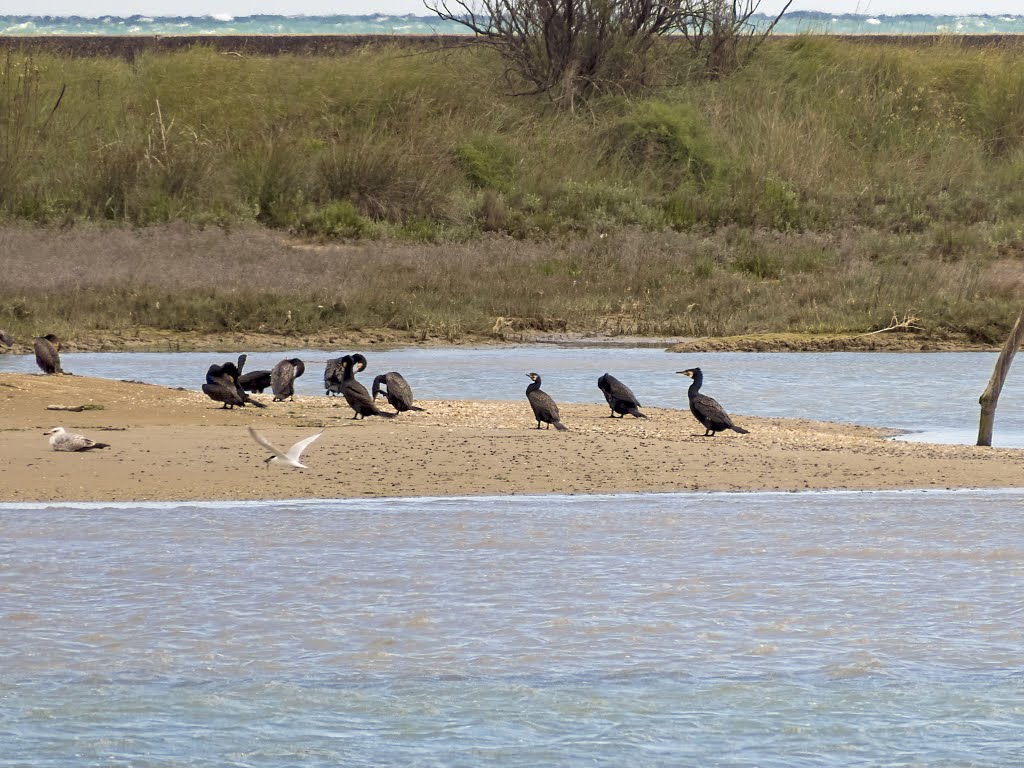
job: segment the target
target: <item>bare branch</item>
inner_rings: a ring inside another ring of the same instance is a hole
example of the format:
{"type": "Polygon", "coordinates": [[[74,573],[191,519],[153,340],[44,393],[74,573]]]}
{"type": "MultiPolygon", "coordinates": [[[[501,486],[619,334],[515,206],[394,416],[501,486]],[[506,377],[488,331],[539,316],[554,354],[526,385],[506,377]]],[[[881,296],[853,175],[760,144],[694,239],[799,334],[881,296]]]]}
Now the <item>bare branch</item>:
{"type": "Polygon", "coordinates": [[[860,338],[881,333],[893,331],[917,331],[924,329],[917,325],[918,318],[911,313],[906,313],[901,321],[898,316],[894,311],[890,324],[886,327],[854,336],[853,338],[860,338]]]}
{"type": "Polygon", "coordinates": [[[642,87],[649,71],[649,53],[658,39],[669,34],[684,34],[693,52],[705,62],[705,70],[714,77],[737,67],[753,50],[739,51],[741,38],[761,39],[773,29],[781,13],[765,32],[758,32],[749,21],[761,0],[425,0],[425,6],[443,20],[458,23],[493,47],[505,61],[507,76],[514,93],[546,93],[557,103],[572,111],[578,100],[609,91],[628,92],[642,87]]]}

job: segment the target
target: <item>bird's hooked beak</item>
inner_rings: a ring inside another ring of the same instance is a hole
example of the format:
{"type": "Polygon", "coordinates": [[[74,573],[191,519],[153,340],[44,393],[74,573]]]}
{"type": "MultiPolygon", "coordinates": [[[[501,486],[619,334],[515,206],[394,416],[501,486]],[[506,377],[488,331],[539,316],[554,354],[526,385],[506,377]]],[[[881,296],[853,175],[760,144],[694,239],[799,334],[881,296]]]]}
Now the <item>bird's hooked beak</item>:
{"type": "Polygon", "coordinates": [[[693,372],[692,369],[687,369],[689,370],[679,371],[675,372],[680,375],[684,375],[690,378],[694,377],[693,376],[693,372]]]}

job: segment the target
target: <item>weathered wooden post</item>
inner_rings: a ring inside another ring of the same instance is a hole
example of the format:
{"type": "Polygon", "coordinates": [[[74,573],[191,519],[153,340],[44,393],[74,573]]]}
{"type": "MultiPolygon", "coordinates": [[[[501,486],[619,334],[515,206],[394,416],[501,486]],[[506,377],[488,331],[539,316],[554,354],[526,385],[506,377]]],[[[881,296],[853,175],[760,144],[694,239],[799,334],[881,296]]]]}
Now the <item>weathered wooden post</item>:
{"type": "Polygon", "coordinates": [[[981,410],[979,430],[977,445],[982,446],[991,446],[994,421],[997,402],[1003,385],[1014,357],[1024,338],[1024,311],[1018,317],[1000,353],[992,376],[986,389],[979,399],[981,410]]]}

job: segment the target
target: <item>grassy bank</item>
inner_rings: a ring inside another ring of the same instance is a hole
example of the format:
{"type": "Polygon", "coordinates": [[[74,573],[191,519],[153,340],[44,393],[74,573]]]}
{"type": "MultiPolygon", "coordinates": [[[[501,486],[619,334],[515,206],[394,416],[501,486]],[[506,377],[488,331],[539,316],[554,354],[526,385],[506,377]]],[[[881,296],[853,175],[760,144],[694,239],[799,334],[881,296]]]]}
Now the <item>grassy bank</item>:
{"type": "Polygon", "coordinates": [[[114,57],[66,58],[37,52],[0,58],[0,267],[0,326],[30,334],[54,328],[280,329],[287,332],[380,327],[453,336],[486,332],[502,323],[650,334],[713,335],[758,332],[865,332],[912,313],[929,332],[997,340],[1018,312],[1024,238],[1024,62],[1019,46],[962,46],[952,39],[914,47],[800,37],[766,46],[755,65],[721,82],[686,82],[687,60],[676,52],[659,63],[656,86],[645,97],[608,97],[573,115],[551,111],[542,100],[505,95],[499,64],[482,48],[430,52],[373,46],[337,56],[240,56],[203,48],[171,53],[142,52],[131,62],[114,57]],[[282,242],[285,234],[311,247],[282,242]]]}
{"type": "Polygon", "coordinates": [[[303,244],[263,229],[229,231],[174,225],[131,230],[7,228],[0,231],[0,274],[5,275],[0,325],[22,340],[48,330],[69,339],[109,331],[131,335],[141,328],[191,333],[313,335],[392,329],[411,339],[457,341],[467,336],[514,340],[535,333],[577,332],[615,335],[720,336],[748,333],[856,334],[887,326],[894,315],[915,316],[925,338],[998,343],[1024,289],[1024,266],[1019,259],[929,259],[918,236],[892,234],[881,240],[856,232],[830,237],[812,233],[753,233],[731,228],[713,234],[628,232],[537,242],[495,236],[461,244],[428,245],[407,243],[303,244]]]}
{"type": "Polygon", "coordinates": [[[233,225],[252,222],[318,237],[464,239],[491,230],[522,237],[631,227],[706,230],[731,224],[772,229],[830,231],[857,225],[889,231],[931,232],[940,250],[968,249],[978,237],[1013,241],[1024,216],[1024,56],[1017,47],[961,47],[952,42],[916,47],[797,38],[766,47],[755,65],[724,81],[682,84],[688,63],[677,45],[656,75],[661,84],[646,98],[608,98],[573,116],[551,112],[542,100],[505,95],[499,62],[481,48],[427,52],[385,47],[360,48],[344,55],[239,57],[204,47],[176,53],[142,53],[131,63],[112,57],[77,58],[8,54],[0,78],[1,141],[0,212],[10,218],[49,223],[104,220],[144,225],[174,220],[233,225]]]}

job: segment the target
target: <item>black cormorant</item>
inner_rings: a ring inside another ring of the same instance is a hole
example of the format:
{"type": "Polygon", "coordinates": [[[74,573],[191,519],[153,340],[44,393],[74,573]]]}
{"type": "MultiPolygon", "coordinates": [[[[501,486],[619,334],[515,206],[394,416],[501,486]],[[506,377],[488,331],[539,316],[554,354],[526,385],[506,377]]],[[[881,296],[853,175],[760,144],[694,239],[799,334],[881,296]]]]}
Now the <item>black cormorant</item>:
{"type": "Polygon", "coordinates": [[[241,375],[238,380],[238,384],[244,391],[262,394],[264,390],[271,386],[271,371],[263,370],[258,370],[241,375]]]}
{"type": "Polygon", "coordinates": [[[646,418],[645,414],[640,413],[638,409],[641,406],[632,392],[625,384],[606,372],[598,380],[597,385],[604,395],[611,409],[611,418],[614,418],[616,413],[620,414],[620,418],[624,418],[624,415],[629,414],[637,418],[646,418]]]}
{"type": "Polygon", "coordinates": [[[381,416],[387,418],[394,418],[399,414],[381,411],[375,405],[369,393],[364,386],[355,379],[353,369],[357,366],[356,370],[361,371],[366,368],[366,358],[359,353],[348,355],[341,358],[342,372],[342,394],[354,412],[353,420],[370,416],[381,416]]]}
{"type": "Polygon", "coordinates": [[[249,397],[245,390],[244,391],[238,382],[244,377],[242,372],[247,359],[247,355],[243,353],[238,356],[236,365],[235,380],[236,387],[238,394],[242,399],[244,404],[251,404],[260,408],[264,408],[267,406],[249,397]]]}
{"type": "Polygon", "coordinates": [[[539,374],[532,372],[527,375],[533,382],[526,388],[526,395],[529,401],[537,421],[537,429],[541,429],[539,425],[543,422],[549,425],[554,425],[557,430],[568,430],[566,426],[561,423],[557,405],[549,395],[541,390],[541,378],[539,374]]]}
{"type": "MultiPolygon", "coordinates": [[[[211,365],[206,375],[206,382],[202,387],[202,391],[213,400],[223,403],[223,408],[243,407],[248,403],[260,408],[266,408],[264,404],[252,399],[238,384],[238,367],[235,363],[229,362],[222,365],[211,365]]],[[[244,365],[244,355],[240,360],[244,365]]]]}
{"type": "Polygon", "coordinates": [[[61,341],[57,336],[51,333],[34,339],[33,347],[37,364],[46,375],[63,373],[60,362],[59,351],[61,347],[61,341]]]}
{"type": "Polygon", "coordinates": [[[294,398],[294,381],[304,373],[305,367],[303,361],[297,358],[283,360],[276,365],[271,372],[271,388],[274,395],[274,401],[281,401],[294,398]]]}
{"type": "Polygon", "coordinates": [[[343,381],[344,369],[343,362],[345,358],[340,358],[328,360],[325,367],[324,380],[325,394],[329,396],[342,394],[343,390],[343,381]]]}
{"type": "Polygon", "coordinates": [[[413,405],[413,393],[411,387],[400,373],[392,371],[375,377],[372,386],[372,395],[374,402],[384,386],[383,393],[389,404],[399,412],[412,411],[425,411],[421,407],[413,405]]]}
{"type": "Polygon", "coordinates": [[[688,390],[688,397],[690,409],[695,418],[705,427],[706,431],[703,436],[714,436],[716,432],[723,431],[729,429],[742,434],[748,434],[748,430],[736,426],[726,412],[717,401],[710,397],[698,393],[704,380],[700,367],[676,372],[694,379],[688,390]]]}

